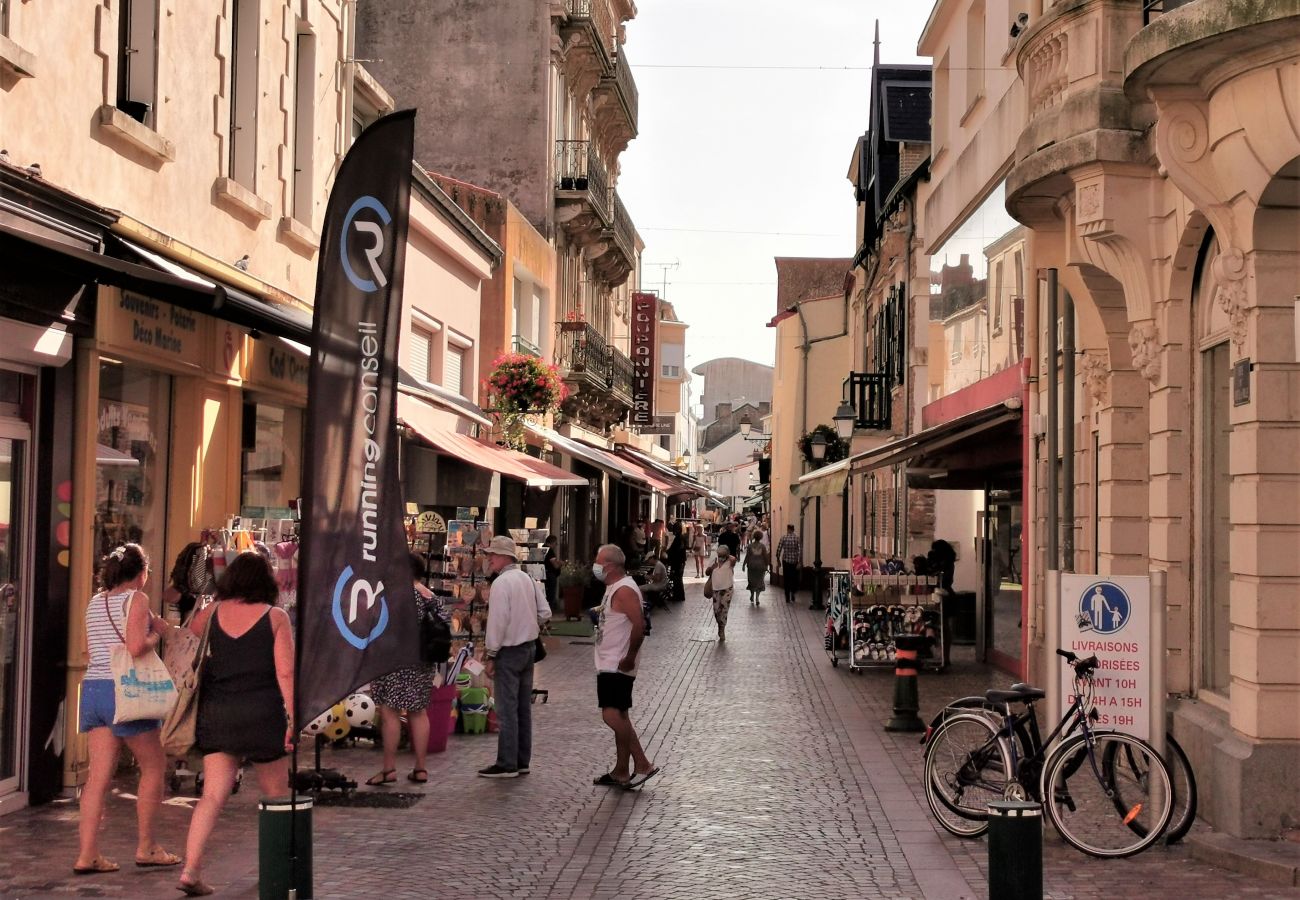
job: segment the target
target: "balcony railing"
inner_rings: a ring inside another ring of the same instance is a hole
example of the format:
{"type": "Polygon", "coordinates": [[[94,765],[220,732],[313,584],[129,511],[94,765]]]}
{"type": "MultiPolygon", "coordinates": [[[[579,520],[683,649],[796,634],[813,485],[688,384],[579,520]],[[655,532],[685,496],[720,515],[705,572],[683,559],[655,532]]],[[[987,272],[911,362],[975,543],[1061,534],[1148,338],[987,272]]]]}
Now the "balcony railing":
{"type": "Polygon", "coordinates": [[[616,190],[611,192],[611,203],[613,214],[613,233],[615,240],[619,245],[629,263],[633,263],[635,256],[635,230],[629,215],[616,190]]]}
{"type": "Polygon", "coordinates": [[[639,109],[639,94],[632,73],[630,64],[627,59],[625,47],[620,46],[615,64],[614,73],[612,80],[620,99],[623,104],[634,131],[637,125],[639,109]]]}
{"type": "Polygon", "coordinates": [[[1143,7],[1143,21],[1144,25],[1150,24],[1153,15],[1159,15],[1173,10],[1192,1],[1190,0],[1144,0],[1143,7]]]}
{"type": "Polygon", "coordinates": [[[854,429],[879,430],[887,430],[891,428],[892,412],[892,380],[887,374],[852,372],[844,384],[845,394],[855,413],[854,429]]]}
{"type": "Polygon", "coordinates": [[[566,12],[571,20],[589,20],[607,54],[613,56],[616,29],[608,0],[566,0],[566,12]]]}
{"type": "Polygon", "coordinates": [[[556,191],[586,193],[590,202],[607,221],[610,216],[610,190],[606,170],[596,151],[594,142],[583,140],[558,140],[556,144],[556,191]]]}
{"type": "Polygon", "coordinates": [[[599,389],[611,392],[630,404],[634,372],[631,360],[623,353],[610,345],[602,334],[589,323],[580,323],[577,328],[567,322],[557,324],[556,363],[567,378],[587,381],[599,389]]]}
{"type": "Polygon", "coordinates": [[[615,394],[631,402],[634,377],[634,369],[633,364],[629,357],[616,348],[610,347],[610,388],[615,394]]]}
{"type": "Polygon", "coordinates": [[[520,335],[513,335],[512,346],[513,353],[528,355],[541,358],[541,351],[539,347],[520,335]]]}

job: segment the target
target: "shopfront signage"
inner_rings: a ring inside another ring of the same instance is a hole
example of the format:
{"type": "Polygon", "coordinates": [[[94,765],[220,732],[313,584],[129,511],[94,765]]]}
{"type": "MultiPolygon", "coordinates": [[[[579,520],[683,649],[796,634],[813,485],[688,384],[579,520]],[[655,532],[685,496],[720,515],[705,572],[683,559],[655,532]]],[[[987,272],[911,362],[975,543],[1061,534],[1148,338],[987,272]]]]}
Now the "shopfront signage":
{"type": "Polygon", "coordinates": [[[638,426],[639,433],[646,435],[671,435],[676,432],[675,417],[671,415],[655,415],[650,417],[649,423],[638,426]]]}
{"type": "Polygon", "coordinates": [[[204,358],[211,321],[206,316],[128,291],[120,291],[115,302],[101,305],[100,335],[102,340],[116,347],[148,355],[152,359],[164,358],[191,367],[198,367],[204,358]]]}
{"type": "Polygon", "coordinates": [[[279,339],[264,337],[249,341],[248,364],[245,379],[252,386],[270,388],[305,398],[310,368],[310,358],[279,339]]]}
{"type": "Polygon", "coordinates": [[[637,292],[632,294],[632,317],[631,344],[633,371],[632,397],[633,403],[630,423],[639,426],[653,425],[653,403],[655,387],[655,348],[658,298],[653,294],[637,292]]]}
{"type": "MultiPolygon", "coordinates": [[[[1149,739],[1152,689],[1150,671],[1151,661],[1150,578],[1134,576],[1125,577],[1062,573],[1060,589],[1061,604],[1059,646],[1084,658],[1095,655],[1101,663],[1096,671],[1094,703],[1098,713],[1097,728],[1112,728],[1149,739]]],[[[1063,710],[1073,701],[1073,670],[1058,657],[1053,656],[1054,664],[1058,664],[1063,710]]]]}

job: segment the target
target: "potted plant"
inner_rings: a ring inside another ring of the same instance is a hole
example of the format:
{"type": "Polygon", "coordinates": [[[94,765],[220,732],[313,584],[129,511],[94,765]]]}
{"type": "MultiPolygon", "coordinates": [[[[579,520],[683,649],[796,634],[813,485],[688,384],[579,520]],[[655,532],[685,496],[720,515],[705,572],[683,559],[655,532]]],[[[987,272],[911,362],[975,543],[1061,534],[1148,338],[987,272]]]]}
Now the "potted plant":
{"type": "Polygon", "coordinates": [[[563,332],[582,332],[586,329],[585,314],[582,310],[572,310],[567,313],[564,321],[560,323],[560,330],[563,332]]]}
{"type": "Polygon", "coordinates": [[[809,432],[804,434],[798,441],[799,450],[808,464],[815,467],[819,464],[814,458],[812,451],[812,438],[819,433],[825,438],[826,446],[825,455],[820,464],[824,465],[840,461],[848,456],[850,451],[850,446],[849,442],[839,437],[834,428],[825,424],[821,424],[809,432]]]}
{"type": "Polygon", "coordinates": [[[567,563],[562,568],[559,575],[558,586],[560,596],[566,621],[581,619],[583,602],[587,582],[591,575],[590,568],[574,563],[567,563]]]}
{"type": "Polygon", "coordinates": [[[562,176],[560,180],[560,189],[564,191],[570,191],[574,189],[574,180],[572,176],[562,176]]]}

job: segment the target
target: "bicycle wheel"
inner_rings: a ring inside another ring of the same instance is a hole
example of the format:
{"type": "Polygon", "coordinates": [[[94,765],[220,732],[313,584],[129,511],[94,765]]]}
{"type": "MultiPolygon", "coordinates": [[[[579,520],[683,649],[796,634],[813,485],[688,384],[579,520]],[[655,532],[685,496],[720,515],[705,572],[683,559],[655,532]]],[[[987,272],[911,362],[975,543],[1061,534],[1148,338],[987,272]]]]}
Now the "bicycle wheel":
{"type": "Polygon", "coordinates": [[[1044,766],[1043,799],[1050,820],[1065,841],[1086,854],[1103,858],[1119,858],[1137,853],[1156,841],[1168,826],[1173,810],[1173,790],[1168,768],[1149,744],[1134,736],[1117,732],[1093,732],[1091,746],[1085,735],[1075,735],[1055,749],[1044,766]]]}
{"type": "MultiPolygon", "coordinates": [[[[1164,833],[1164,842],[1169,845],[1180,841],[1195,823],[1198,801],[1197,787],[1190,763],[1181,747],[1171,735],[1166,734],[1166,761],[1173,783],[1173,811],[1170,822],[1164,833]]],[[[1118,744],[1112,743],[1107,747],[1105,765],[1108,770],[1113,766],[1127,767],[1132,773],[1123,778],[1116,778],[1115,783],[1122,785],[1132,778],[1144,779],[1147,773],[1142,769],[1140,758],[1131,747],[1124,747],[1121,752],[1118,744]]],[[[1127,800],[1117,791],[1113,800],[1117,810],[1127,809],[1127,800]]],[[[1137,834],[1145,834],[1145,828],[1136,820],[1129,825],[1137,834]]]]}
{"type": "Polygon", "coordinates": [[[959,837],[975,837],[987,830],[988,802],[1002,799],[1011,777],[1010,757],[998,733],[998,728],[982,715],[962,713],[951,716],[930,736],[925,753],[925,792],[931,811],[946,830],[959,837]]]}

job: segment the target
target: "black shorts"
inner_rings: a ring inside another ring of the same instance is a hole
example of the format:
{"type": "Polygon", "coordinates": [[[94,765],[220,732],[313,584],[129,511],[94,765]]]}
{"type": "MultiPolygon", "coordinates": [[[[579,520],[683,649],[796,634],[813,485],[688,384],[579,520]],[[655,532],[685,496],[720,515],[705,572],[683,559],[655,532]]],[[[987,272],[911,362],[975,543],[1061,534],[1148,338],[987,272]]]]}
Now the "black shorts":
{"type": "Polygon", "coordinates": [[[632,707],[632,693],[635,677],[627,674],[614,672],[597,672],[597,685],[598,707],[602,709],[609,708],[626,711],[632,707]]]}

